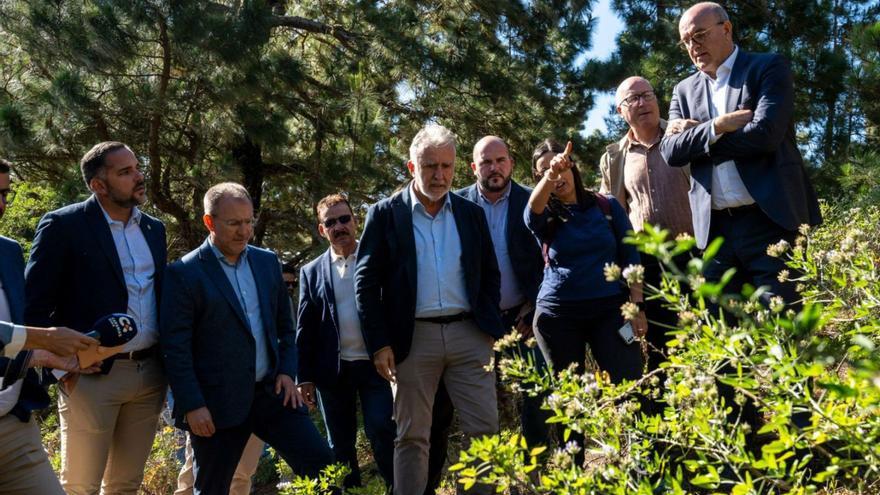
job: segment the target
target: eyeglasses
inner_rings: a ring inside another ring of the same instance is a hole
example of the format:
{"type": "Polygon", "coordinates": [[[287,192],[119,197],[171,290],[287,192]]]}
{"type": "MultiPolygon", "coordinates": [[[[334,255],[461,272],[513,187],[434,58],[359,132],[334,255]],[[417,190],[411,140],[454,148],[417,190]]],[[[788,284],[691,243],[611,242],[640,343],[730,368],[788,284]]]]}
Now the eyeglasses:
{"type": "Polygon", "coordinates": [[[326,228],[331,228],[337,224],[337,222],[343,225],[348,224],[352,220],[352,216],[348,214],[334,218],[330,218],[323,220],[322,225],[326,228]]]}
{"type": "Polygon", "coordinates": [[[232,219],[224,220],[216,219],[220,222],[228,227],[237,229],[242,226],[250,228],[254,227],[256,220],[254,217],[253,218],[241,220],[237,219],[232,219]]]}
{"type": "Polygon", "coordinates": [[[628,107],[636,104],[641,99],[645,103],[654,101],[657,97],[653,91],[647,91],[642,93],[630,95],[624,98],[620,105],[628,107]]]}
{"type": "Polygon", "coordinates": [[[0,198],[6,206],[10,205],[13,203],[15,196],[15,191],[10,189],[0,190],[0,198]]]}
{"type": "Polygon", "coordinates": [[[678,42],[678,46],[683,50],[687,51],[694,43],[698,44],[702,46],[710,31],[715,27],[719,25],[723,25],[726,21],[720,21],[715,24],[707,28],[685,37],[678,42]]]}

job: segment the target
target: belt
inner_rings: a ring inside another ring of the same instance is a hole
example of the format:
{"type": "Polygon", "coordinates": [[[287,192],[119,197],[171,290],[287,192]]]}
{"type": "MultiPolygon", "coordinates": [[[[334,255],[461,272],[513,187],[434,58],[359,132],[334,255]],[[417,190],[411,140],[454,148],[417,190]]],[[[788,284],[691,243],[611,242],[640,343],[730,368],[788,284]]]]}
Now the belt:
{"type": "Polygon", "coordinates": [[[158,354],[158,347],[159,346],[155,345],[148,348],[124,353],[116,354],[115,359],[133,360],[138,361],[144,360],[154,356],[158,354]]]}
{"type": "Polygon", "coordinates": [[[444,325],[456,322],[467,320],[472,318],[473,314],[470,312],[463,312],[454,315],[444,316],[431,317],[419,318],[415,318],[416,321],[439,324],[444,325]]]}
{"type": "Polygon", "coordinates": [[[512,307],[501,311],[502,321],[512,315],[516,316],[524,305],[525,303],[520,304],[512,307]]]}
{"type": "Polygon", "coordinates": [[[729,216],[735,216],[748,213],[760,209],[760,208],[756,202],[751,204],[737,207],[730,208],[712,209],[713,213],[717,212],[720,213],[725,213],[729,216]]]}

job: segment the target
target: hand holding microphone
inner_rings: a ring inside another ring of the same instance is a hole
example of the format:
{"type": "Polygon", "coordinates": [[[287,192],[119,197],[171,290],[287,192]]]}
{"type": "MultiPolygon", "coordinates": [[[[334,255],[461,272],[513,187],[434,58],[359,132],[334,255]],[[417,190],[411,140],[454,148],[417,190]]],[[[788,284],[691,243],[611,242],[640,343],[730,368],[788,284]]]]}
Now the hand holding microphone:
{"type": "Polygon", "coordinates": [[[86,349],[77,353],[80,368],[88,368],[100,361],[122,352],[124,345],[131,341],[137,334],[137,327],[133,318],[127,314],[117,313],[100,318],[85,335],[98,341],[98,345],[93,345],[86,349]]]}

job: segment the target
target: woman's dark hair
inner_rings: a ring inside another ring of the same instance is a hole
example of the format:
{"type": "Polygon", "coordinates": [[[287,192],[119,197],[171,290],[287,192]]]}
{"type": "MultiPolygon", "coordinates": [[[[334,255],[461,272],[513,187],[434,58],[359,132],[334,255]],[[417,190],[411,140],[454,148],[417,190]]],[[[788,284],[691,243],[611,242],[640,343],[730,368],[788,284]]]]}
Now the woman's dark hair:
{"type": "MultiPolygon", "coordinates": [[[[577,203],[579,207],[585,209],[595,205],[595,193],[588,191],[585,187],[576,162],[572,157],[570,159],[573,165],[571,169],[577,203]]],[[[531,159],[533,175],[536,179],[540,179],[537,168],[537,161],[546,153],[551,152],[556,154],[563,153],[566,149],[559,143],[550,137],[538,145],[534,151],[531,159]]],[[[549,204],[552,216],[558,216],[562,217],[563,221],[567,221],[567,215],[561,215],[560,207],[565,208],[561,201],[552,194],[549,204]]]]}

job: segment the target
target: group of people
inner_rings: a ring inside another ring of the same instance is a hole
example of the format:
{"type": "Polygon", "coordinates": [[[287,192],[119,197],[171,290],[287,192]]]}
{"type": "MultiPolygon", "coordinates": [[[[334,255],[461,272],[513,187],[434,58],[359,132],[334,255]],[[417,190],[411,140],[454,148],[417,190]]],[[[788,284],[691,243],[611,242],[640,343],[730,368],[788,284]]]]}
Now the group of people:
{"type": "MultiPolygon", "coordinates": [[[[746,53],[735,46],[731,21],[722,7],[705,1],[685,11],[679,25],[681,44],[698,70],[675,87],[668,120],[662,120],[650,81],[630,76],[616,89],[617,110],[630,127],[625,137],[608,146],[600,162],[601,189],[587,189],[571,149],[548,138],[532,154],[533,189],[512,180],[513,160],[503,139],[487,135],[474,144],[470,166],[476,182],[452,192],[457,146],[453,132],[437,124],[426,125],[413,137],[406,166],[413,178],[396,193],[369,208],[358,240],[359,217],[345,195],[332,193],[316,204],[317,229],[330,249],[299,269],[298,304],[290,306],[291,274],[273,252],[249,244],[256,220],[248,191],[237,183],[218,183],[205,193],[203,223],[209,235],[201,246],[167,266],[165,225],[137,208],[146,200],[145,180],[135,153],[122,142],[101,142],[86,153],[79,164],[91,198],[46,214],[40,221],[26,267],[18,244],[0,237],[0,374],[0,493],[136,494],[170,384],[175,424],[187,432],[187,462],[179,481],[179,494],[246,493],[266,441],[298,474],[313,476],[333,461],[349,465],[346,487],[361,484],[356,448],[358,403],[378,471],[395,495],[431,494],[439,486],[454,411],[466,439],[497,433],[499,427],[492,343],[515,328],[523,341],[534,334],[539,350],[522,347],[539,367],[584,369],[587,344],[599,367],[615,381],[639,378],[644,365],[636,336],[652,343],[651,369],[662,360],[665,328],[676,326],[676,315],[643,295],[642,284],[605,280],[605,265],[644,265],[644,284],[659,285],[660,263],[641,255],[622,238],[648,224],[695,237],[699,249],[718,236],[726,240],[704,274],[711,281],[736,268],[730,291],[750,282],[793,304],[798,297],[791,283],[777,277],[783,262],[766,254],[766,246],[784,239],[793,242],[798,225],[819,223],[818,205],[795,142],[792,79],[787,63],[779,55],[746,53]],[[85,333],[96,320],[113,313],[129,314],[139,332],[117,355],[81,370],[75,353],[99,344],[85,333]],[[61,437],[60,480],[52,471],[31,412],[50,405],[45,386],[57,379],[61,437]],[[308,408],[319,407],[328,433],[325,440],[309,417],[308,408]],[[634,303],[639,313],[626,322],[619,308],[634,303]]],[[[524,397],[520,405],[523,436],[530,446],[550,442],[540,398],[524,397]]],[[[9,162],[0,161],[0,216],[11,199],[9,162]]],[[[477,484],[471,491],[490,494],[493,488],[477,484]]]]}

